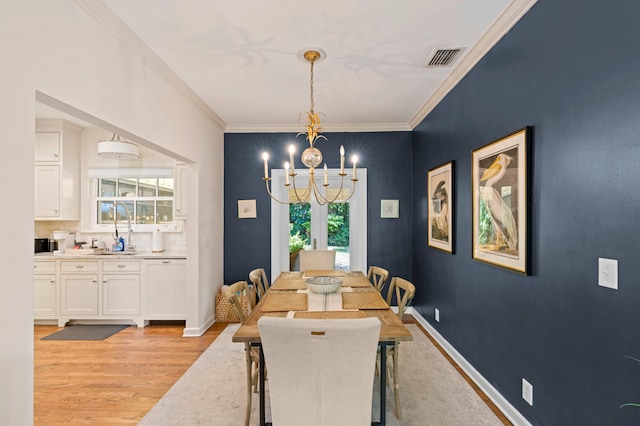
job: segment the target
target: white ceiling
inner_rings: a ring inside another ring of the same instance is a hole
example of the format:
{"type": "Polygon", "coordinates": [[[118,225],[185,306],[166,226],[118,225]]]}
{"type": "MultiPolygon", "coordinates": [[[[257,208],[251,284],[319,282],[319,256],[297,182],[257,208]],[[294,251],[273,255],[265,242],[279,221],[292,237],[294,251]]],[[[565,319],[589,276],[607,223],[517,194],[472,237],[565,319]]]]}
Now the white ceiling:
{"type": "MultiPolygon", "coordinates": [[[[103,14],[115,14],[134,34],[120,30],[120,36],[140,39],[172,72],[224,122],[226,131],[287,131],[302,129],[298,116],[309,109],[309,65],[296,57],[301,49],[315,47],[325,50],[327,58],[315,65],[314,74],[315,111],[320,113],[324,130],[411,130],[446,93],[531,6],[536,0],[329,0],[309,3],[296,0],[104,0],[103,14]],[[451,67],[426,68],[425,63],[437,48],[466,48],[451,67]]],[[[110,15],[108,22],[119,21],[110,15]]]]}

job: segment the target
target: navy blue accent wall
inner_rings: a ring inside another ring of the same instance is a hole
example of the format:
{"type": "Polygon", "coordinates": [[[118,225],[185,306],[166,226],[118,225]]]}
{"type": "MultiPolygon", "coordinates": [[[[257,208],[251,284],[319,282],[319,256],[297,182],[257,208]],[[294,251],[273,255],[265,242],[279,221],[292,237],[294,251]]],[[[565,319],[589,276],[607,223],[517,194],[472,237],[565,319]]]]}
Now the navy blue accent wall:
{"type": "Polygon", "coordinates": [[[543,425],[640,425],[640,410],[620,405],[640,402],[640,362],[627,357],[640,358],[640,185],[640,24],[640,1],[598,1],[540,0],[414,131],[413,185],[414,211],[414,280],[417,286],[416,306],[421,314],[532,423],[543,425]],[[531,276],[521,275],[471,260],[471,151],[527,125],[532,126],[531,173],[531,276]],[[427,247],[422,238],[427,232],[425,179],[428,169],[453,159],[456,163],[455,232],[457,254],[449,255],[427,247]],[[619,260],[619,291],[598,287],[597,263],[600,256],[619,260]],[[534,407],[520,399],[522,377],[534,384],[534,407]],[[440,311],[440,323],[432,321],[436,306],[440,311]]]}
{"type": "MultiPolygon", "coordinates": [[[[411,148],[412,138],[410,132],[384,132],[380,133],[326,133],[327,140],[319,140],[316,145],[322,152],[325,160],[330,168],[339,168],[339,146],[344,145],[347,155],[345,167],[351,166],[351,154],[359,155],[358,165],[367,169],[368,181],[368,249],[367,258],[369,264],[384,266],[391,274],[412,279],[412,195],[411,148]],[[399,199],[400,219],[380,219],[380,199],[399,199]]],[[[308,144],[301,136],[296,139],[295,134],[271,133],[234,134],[225,134],[225,205],[224,278],[226,284],[248,279],[249,270],[264,266],[271,281],[270,225],[271,221],[271,203],[262,180],[263,172],[262,152],[267,151],[270,156],[269,162],[270,168],[283,168],[284,161],[288,161],[288,144],[295,142],[299,154],[308,144]],[[257,219],[237,219],[237,203],[238,199],[257,199],[257,219]]],[[[302,167],[296,154],[296,167],[302,167]]]]}

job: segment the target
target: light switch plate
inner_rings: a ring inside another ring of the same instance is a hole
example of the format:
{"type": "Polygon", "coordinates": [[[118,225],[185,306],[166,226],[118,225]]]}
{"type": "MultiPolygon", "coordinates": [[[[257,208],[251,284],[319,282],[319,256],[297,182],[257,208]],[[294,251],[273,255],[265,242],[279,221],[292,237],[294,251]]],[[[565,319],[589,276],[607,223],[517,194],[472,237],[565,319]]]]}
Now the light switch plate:
{"type": "Polygon", "coordinates": [[[438,308],[435,308],[434,314],[435,318],[435,321],[438,322],[440,321],[439,310],[438,308]]]}
{"type": "Polygon", "coordinates": [[[522,378],[522,397],[529,405],[533,406],[533,385],[526,380],[527,379],[522,378]]]}
{"type": "Polygon", "coordinates": [[[601,286],[613,289],[618,289],[618,261],[613,259],[599,258],[598,261],[598,285],[601,286]]]}

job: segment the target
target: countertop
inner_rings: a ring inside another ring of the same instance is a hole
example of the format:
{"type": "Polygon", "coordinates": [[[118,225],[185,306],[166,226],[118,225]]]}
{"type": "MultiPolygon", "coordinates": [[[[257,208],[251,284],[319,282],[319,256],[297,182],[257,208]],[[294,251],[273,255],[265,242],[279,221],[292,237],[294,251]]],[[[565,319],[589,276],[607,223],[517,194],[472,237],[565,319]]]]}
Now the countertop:
{"type": "Polygon", "coordinates": [[[165,251],[156,253],[149,251],[140,251],[133,254],[88,254],[73,253],[74,249],[67,249],[64,254],[54,254],[51,252],[36,253],[34,256],[36,260],[74,260],[81,259],[85,260],[92,259],[90,260],[129,259],[186,259],[186,252],[182,251],[165,251]]]}

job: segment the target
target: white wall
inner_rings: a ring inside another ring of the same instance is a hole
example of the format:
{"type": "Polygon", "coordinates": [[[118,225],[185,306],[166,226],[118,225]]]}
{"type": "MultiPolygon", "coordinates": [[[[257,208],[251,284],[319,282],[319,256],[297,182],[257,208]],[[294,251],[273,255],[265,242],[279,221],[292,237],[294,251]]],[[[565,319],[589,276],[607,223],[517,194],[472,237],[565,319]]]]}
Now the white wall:
{"type": "Polygon", "coordinates": [[[0,5],[0,49],[3,59],[0,75],[0,126],[3,135],[0,151],[4,163],[0,173],[5,203],[2,210],[3,243],[0,248],[2,281],[0,287],[0,424],[32,425],[33,417],[32,238],[33,234],[33,135],[35,127],[35,93],[39,91],[128,132],[144,143],[194,161],[192,177],[195,184],[190,189],[187,231],[188,249],[188,299],[191,303],[187,321],[187,330],[201,330],[213,317],[212,300],[222,280],[223,129],[214,116],[187,98],[171,83],[133,53],[134,49],[123,43],[87,12],[93,5],[102,6],[98,1],[80,0],[20,0],[0,5]]]}

